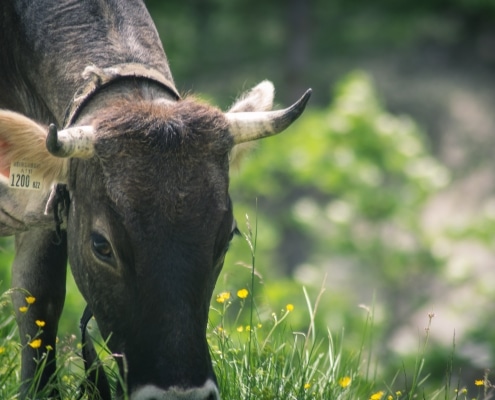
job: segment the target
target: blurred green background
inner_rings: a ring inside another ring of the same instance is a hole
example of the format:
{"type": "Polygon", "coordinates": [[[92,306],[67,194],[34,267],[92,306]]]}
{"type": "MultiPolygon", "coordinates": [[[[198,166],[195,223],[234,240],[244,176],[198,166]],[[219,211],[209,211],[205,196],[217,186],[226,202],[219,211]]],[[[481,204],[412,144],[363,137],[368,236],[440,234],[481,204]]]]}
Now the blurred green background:
{"type": "MultiPolygon", "coordinates": [[[[495,339],[493,313],[495,273],[494,256],[495,220],[494,132],[495,80],[495,2],[488,0],[422,0],[411,2],[392,0],[274,0],[269,2],[256,0],[148,0],[148,6],[158,28],[179,91],[198,94],[225,110],[242,91],[267,78],[275,83],[277,107],[292,103],[310,86],[314,95],[303,117],[281,136],[263,140],[237,171],[232,171],[231,191],[239,228],[246,233],[246,213],[257,234],[256,290],[259,304],[282,309],[287,303],[295,304],[293,330],[305,330],[309,320],[302,289],[303,284],[315,296],[324,281],[326,289],[316,321],[320,336],[345,329],[347,346],[358,346],[366,307],[374,309],[375,352],[384,376],[393,376],[410,357],[414,358],[430,312],[435,313],[430,332],[433,347],[426,368],[433,380],[443,380],[455,339],[455,371],[468,386],[495,362],[495,339]]],[[[215,292],[249,287],[250,270],[242,265],[251,263],[248,245],[242,238],[235,239],[215,292]]],[[[84,308],[73,283],[69,283],[67,303],[60,335],[77,333],[77,321],[84,308]]],[[[0,276],[3,291],[9,286],[12,240],[0,239],[0,276]]]]}

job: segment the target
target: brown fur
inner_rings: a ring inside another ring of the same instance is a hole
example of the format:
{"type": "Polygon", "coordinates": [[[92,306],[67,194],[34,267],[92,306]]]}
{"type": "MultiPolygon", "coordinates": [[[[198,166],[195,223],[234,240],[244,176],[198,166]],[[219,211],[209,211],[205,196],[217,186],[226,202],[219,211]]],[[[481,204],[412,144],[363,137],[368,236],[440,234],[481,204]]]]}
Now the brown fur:
{"type": "Polygon", "coordinates": [[[187,99],[174,103],[167,103],[151,102],[143,100],[130,102],[125,100],[104,111],[99,115],[94,124],[96,128],[97,142],[117,136],[130,137],[136,136],[142,140],[152,140],[153,135],[158,135],[162,143],[169,149],[173,149],[177,151],[184,146],[197,148],[202,147],[204,151],[228,152],[233,143],[228,131],[228,123],[220,110],[200,102],[192,97],[187,99]]]}
{"type": "MultiPolygon", "coordinates": [[[[204,181],[214,182],[215,187],[222,186],[228,173],[227,157],[232,145],[232,139],[228,131],[228,123],[221,111],[191,98],[177,102],[155,102],[147,100],[121,101],[106,109],[102,110],[94,122],[96,137],[94,145],[95,158],[102,167],[106,191],[111,200],[117,205],[137,201],[143,197],[159,198],[177,209],[172,214],[176,216],[180,214],[177,210],[181,203],[178,199],[186,192],[200,200],[199,188],[206,190],[204,181]],[[148,179],[151,171],[155,171],[156,178],[160,177],[160,188],[148,179]],[[165,186],[165,192],[159,192],[165,186]]],[[[225,199],[217,200],[216,203],[222,203],[225,199]]]]}

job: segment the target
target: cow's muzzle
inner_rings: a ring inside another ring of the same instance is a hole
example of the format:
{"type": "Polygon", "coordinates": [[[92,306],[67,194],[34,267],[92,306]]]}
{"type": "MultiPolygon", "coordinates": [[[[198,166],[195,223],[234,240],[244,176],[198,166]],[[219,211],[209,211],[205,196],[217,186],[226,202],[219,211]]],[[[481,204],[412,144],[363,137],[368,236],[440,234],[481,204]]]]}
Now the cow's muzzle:
{"type": "Polygon", "coordinates": [[[220,396],[217,388],[215,384],[212,380],[207,380],[205,384],[202,387],[189,389],[174,388],[170,388],[166,390],[161,389],[153,385],[147,385],[140,388],[133,392],[130,397],[130,400],[220,400],[220,396]]]}

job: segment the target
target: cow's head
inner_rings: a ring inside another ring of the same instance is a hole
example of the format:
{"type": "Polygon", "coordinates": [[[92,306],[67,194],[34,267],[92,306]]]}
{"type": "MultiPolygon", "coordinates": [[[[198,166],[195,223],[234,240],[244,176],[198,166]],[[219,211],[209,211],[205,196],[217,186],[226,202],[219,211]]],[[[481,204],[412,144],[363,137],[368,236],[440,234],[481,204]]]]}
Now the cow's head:
{"type": "MultiPolygon", "coordinates": [[[[176,102],[136,99],[109,106],[90,118],[90,124],[71,128],[58,132],[52,126],[47,137],[47,128],[17,114],[0,112],[1,172],[7,176],[10,163],[19,160],[37,163],[46,187],[47,182],[66,182],[70,195],[70,206],[67,224],[69,260],[78,286],[95,316],[103,336],[110,337],[109,347],[114,352],[123,354],[127,366],[126,379],[133,399],[219,399],[205,335],[210,299],[235,227],[228,187],[229,162],[246,143],[282,131],[301,114],[309,97],[309,92],[290,108],[278,111],[264,111],[272,105],[274,87],[267,81],[248,92],[227,114],[191,99],[176,102]],[[16,130],[15,139],[9,132],[16,130]]],[[[10,196],[24,204],[46,202],[46,192],[8,189],[10,196]]],[[[10,210],[13,220],[23,220],[22,207],[10,210]]],[[[33,217],[25,224],[34,224],[33,217]]]]}

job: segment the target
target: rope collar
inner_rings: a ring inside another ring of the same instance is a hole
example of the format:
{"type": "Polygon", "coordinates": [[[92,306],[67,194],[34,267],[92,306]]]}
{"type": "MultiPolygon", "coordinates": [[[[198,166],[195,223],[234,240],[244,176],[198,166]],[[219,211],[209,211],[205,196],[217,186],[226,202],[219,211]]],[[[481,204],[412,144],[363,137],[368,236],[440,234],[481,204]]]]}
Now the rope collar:
{"type": "Polygon", "coordinates": [[[77,90],[65,113],[63,126],[67,127],[73,124],[84,107],[98,91],[119,80],[138,78],[148,80],[156,83],[163,87],[175,100],[180,100],[180,96],[175,87],[174,83],[168,79],[160,72],[155,69],[142,64],[134,63],[126,63],[124,64],[119,64],[106,68],[101,68],[94,66],[87,66],[81,76],[86,80],[86,83],[77,90]]]}

